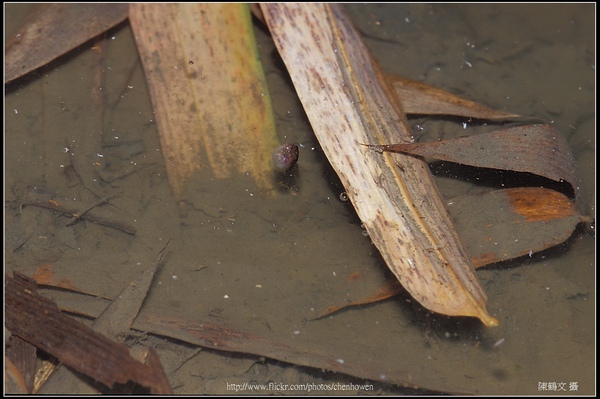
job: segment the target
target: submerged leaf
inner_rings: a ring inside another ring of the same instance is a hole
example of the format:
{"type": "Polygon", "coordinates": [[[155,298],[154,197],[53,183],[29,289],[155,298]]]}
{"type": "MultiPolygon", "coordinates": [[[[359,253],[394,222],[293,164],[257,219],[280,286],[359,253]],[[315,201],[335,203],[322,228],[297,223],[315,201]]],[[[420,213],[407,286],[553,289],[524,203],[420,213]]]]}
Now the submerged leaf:
{"type": "Polygon", "coordinates": [[[110,388],[116,385],[133,381],[151,389],[153,393],[173,393],[161,367],[150,366],[140,363],[131,356],[126,345],[113,340],[61,312],[54,302],[38,294],[36,283],[32,279],[15,272],[13,277],[5,275],[6,307],[6,328],[14,335],[18,336],[58,359],[67,366],[102,383],[110,388]]]}
{"type": "Polygon", "coordinates": [[[257,52],[250,15],[246,4],[131,4],[130,19],[135,35],[150,91],[170,183],[176,195],[180,195],[190,177],[204,164],[208,164],[216,178],[225,178],[236,172],[251,175],[259,188],[266,192],[272,190],[272,152],[278,146],[273,114],[265,78],[257,52]]]}
{"type": "MultiPolygon", "coordinates": [[[[476,269],[492,264],[536,253],[562,243],[572,235],[578,224],[589,220],[577,212],[572,201],[564,195],[553,190],[533,187],[496,190],[479,194],[456,197],[449,201],[448,209],[476,269]]],[[[379,302],[399,294],[405,290],[397,281],[388,281],[375,293],[365,292],[362,298],[340,305],[327,307],[316,319],[330,315],[346,308],[379,302]]]]}
{"type": "Polygon", "coordinates": [[[19,30],[8,38],[5,51],[5,84],[38,68],[45,65],[127,19],[128,4],[39,4],[34,7],[19,30]]]}
{"type": "Polygon", "coordinates": [[[475,268],[511,259],[541,251],[564,242],[572,235],[577,225],[587,220],[577,212],[572,201],[564,195],[554,190],[536,187],[526,187],[492,191],[476,195],[460,196],[449,201],[448,209],[455,221],[459,233],[472,257],[475,268]]]}
{"type": "Polygon", "coordinates": [[[379,288],[378,292],[370,296],[338,306],[331,306],[327,308],[320,314],[312,320],[316,320],[332,314],[349,307],[359,306],[379,302],[397,295],[405,290],[397,279],[389,280],[379,288]]]}
{"type": "Polygon", "coordinates": [[[410,138],[409,128],[404,114],[388,82],[348,18],[338,4],[302,4],[266,3],[261,5],[266,21],[316,135],[329,161],[338,174],[364,226],[392,272],[415,299],[430,310],[449,315],[478,317],[486,326],[495,326],[498,322],[486,310],[486,295],[474,273],[474,269],[449,217],[426,163],[416,157],[387,154],[381,155],[365,150],[356,143],[373,142],[383,144],[395,137],[410,138]]]}
{"type": "Polygon", "coordinates": [[[430,142],[393,144],[377,146],[382,151],[400,152],[443,160],[471,166],[532,173],[557,182],[566,182],[570,184],[576,197],[577,191],[577,175],[575,163],[565,139],[552,125],[541,124],[539,125],[525,125],[497,130],[480,134],[430,142]]]}
{"type": "Polygon", "coordinates": [[[437,115],[451,115],[471,118],[493,120],[535,120],[533,118],[497,111],[472,101],[465,99],[443,90],[429,85],[393,75],[388,75],[388,79],[394,88],[402,104],[404,111],[408,114],[437,115]]]}

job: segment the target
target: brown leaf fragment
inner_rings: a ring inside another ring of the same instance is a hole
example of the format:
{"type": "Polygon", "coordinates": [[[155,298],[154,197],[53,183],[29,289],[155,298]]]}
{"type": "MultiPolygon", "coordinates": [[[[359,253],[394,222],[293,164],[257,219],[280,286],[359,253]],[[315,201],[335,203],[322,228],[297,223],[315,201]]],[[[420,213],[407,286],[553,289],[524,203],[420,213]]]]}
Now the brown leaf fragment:
{"type": "Polygon", "coordinates": [[[63,3],[59,4],[39,4],[34,7],[19,30],[11,35],[7,40],[5,52],[5,84],[34,70],[50,62],[118,24],[127,18],[128,5],[124,3],[90,4],[63,3]]]}
{"type": "MultiPolygon", "coordinates": [[[[110,338],[115,338],[130,331],[131,324],[138,312],[150,288],[154,275],[160,264],[161,260],[168,245],[168,242],[159,252],[152,263],[144,270],[140,274],[137,278],[126,285],[116,298],[109,306],[105,308],[92,324],[93,330],[110,338]]],[[[48,380],[44,385],[44,393],[67,392],[80,392],[87,388],[70,370],[63,367],[58,369],[48,380]]]]}
{"type": "Polygon", "coordinates": [[[562,194],[550,189],[534,187],[490,191],[482,194],[456,197],[449,201],[448,209],[454,220],[458,231],[473,261],[475,267],[481,267],[490,264],[532,254],[562,243],[570,237],[579,223],[584,222],[585,218],[576,211],[574,203],[562,194]]]}
{"type": "Polygon", "coordinates": [[[317,320],[346,308],[379,302],[397,295],[402,292],[405,291],[397,279],[393,280],[389,280],[379,288],[379,291],[375,294],[371,296],[339,306],[331,306],[327,308],[318,316],[311,320],[317,320]]]}
{"type": "MultiPolygon", "coordinates": [[[[160,316],[146,312],[142,312],[135,322],[133,328],[155,334],[166,336],[197,345],[217,350],[262,356],[293,364],[323,369],[368,379],[381,380],[381,371],[382,367],[375,359],[364,362],[344,360],[335,355],[328,355],[316,350],[304,349],[292,342],[288,343],[250,332],[228,326],[215,324],[205,320],[186,320],[181,318],[160,316]]],[[[405,384],[410,381],[405,380],[403,375],[386,378],[386,382],[405,384]]]]}
{"type": "Polygon", "coordinates": [[[388,79],[392,85],[401,101],[404,111],[408,114],[437,115],[450,115],[470,118],[503,121],[506,120],[527,120],[531,121],[539,119],[494,110],[475,102],[465,99],[443,90],[426,84],[401,77],[393,75],[388,75],[388,79]]]}
{"type": "Polygon", "coordinates": [[[111,340],[62,313],[52,301],[37,294],[36,282],[16,272],[14,277],[5,276],[6,316],[6,327],[13,334],[27,341],[58,359],[66,365],[110,387],[132,381],[149,388],[155,393],[172,393],[163,389],[162,376],[155,374],[151,368],[136,361],[130,355],[127,347],[111,340]]]}
{"type": "Polygon", "coordinates": [[[437,159],[471,166],[530,173],[558,182],[567,182],[571,187],[575,197],[577,196],[577,173],[575,163],[565,138],[554,126],[545,124],[510,127],[480,134],[423,143],[406,143],[376,146],[380,150],[385,151],[398,152],[437,159]]]}
{"type": "Polygon", "coordinates": [[[33,390],[34,379],[35,375],[36,357],[36,347],[18,337],[13,335],[8,338],[6,345],[6,350],[5,354],[6,358],[5,381],[10,379],[16,390],[6,392],[10,394],[31,394],[33,390]]]}
{"type": "Polygon", "coordinates": [[[139,311],[149,291],[155,274],[159,267],[170,240],[165,245],[158,253],[154,259],[142,273],[122,290],[118,296],[100,316],[94,321],[93,326],[94,330],[112,337],[129,331],[132,323],[139,311]]]}

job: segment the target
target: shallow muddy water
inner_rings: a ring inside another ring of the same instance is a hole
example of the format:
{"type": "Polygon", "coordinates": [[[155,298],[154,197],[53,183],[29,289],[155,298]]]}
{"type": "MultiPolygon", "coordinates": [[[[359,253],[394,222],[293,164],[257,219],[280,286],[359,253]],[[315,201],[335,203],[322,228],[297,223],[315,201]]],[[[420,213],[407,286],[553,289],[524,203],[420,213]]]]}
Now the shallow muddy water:
{"type": "MultiPolygon", "coordinates": [[[[591,228],[579,228],[568,242],[554,249],[476,271],[488,295],[488,309],[502,324],[489,330],[476,321],[429,315],[403,295],[312,321],[323,309],[373,296],[390,275],[348,201],[344,201],[344,189],[323,155],[267,31],[256,23],[255,31],[272,98],[280,142],[299,143],[301,156],[289,179],[274,175],[278,195],[264,197],[248,175],[217,180],[207,167],[192,178],[180,199],[171,194],[148,93],[129,24],[122,24],[104,37],[105,53],[100,57],[89,43],[39,71],[5,87],[5,273],[35,274],[42,266],[52,268],[56,281],[67,280],[89,295],[112,299],[152,261],[170,239],[169,248],[139,317],[210,323],[260,337],[262,344],[252,353],[221,351],[210,344],[200,351],[194,345],[152,334],[139,341],[156,347],[176,393],[236,394],[268,393],[289,394],[382,393],[386,394],[432,392],[514,395],[557,393],[586,395],[595,393],[595,237],[591,228]],[[94,209],[96,215],[136,230],[131,231],[83,221],[71,224],[67,217],[30,204],[51,199],[74,211],[83,209],[102,198],[108,199],[94,209]],[[347,373],[328,373],[316,359],[330,359],[346,367],[347,373]],[[294,362],[276,350],[278,344],[302,354],[294,362]],[[94,79],[102,71],[101,101],[92,97],[94,79]],[[322,384],[319,389],[283,389],[282,384],[322,384]],[[337,383],[356,385],[331,392],[337,383]],[[244,383],[269,384],[255,390],[244,383]]],[[[554,123],[566,137],[576,159],[581,179],[578,205],[583,214],[595,216],[595,4],[394,4],[348,5],[348,10],[384,71],[431,84],[499,110],[533,116],[554,123]]],[[[440,176],[437,183],[447,198],[469,192],[473,184],[440,176]]],[[[419,120],[425,136],[439,129],[460,134],[463,124],[419,120]]],[[[21,7],[7,5],[7,35],[20,19],[21,7]]],[[[44,293],[58,300],[58,294],[50,290],[44,293]]]]}

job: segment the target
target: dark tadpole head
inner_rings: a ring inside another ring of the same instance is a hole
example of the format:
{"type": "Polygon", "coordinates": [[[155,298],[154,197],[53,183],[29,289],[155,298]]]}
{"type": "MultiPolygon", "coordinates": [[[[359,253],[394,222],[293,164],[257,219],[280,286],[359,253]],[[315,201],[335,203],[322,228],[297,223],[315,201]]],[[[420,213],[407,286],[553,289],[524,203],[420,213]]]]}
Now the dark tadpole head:
{"type": "Polygon", "coordinates": [[[283,144],[276,149],[273,154],[273,161],[274,167],[277,172],[285,172],[291,169],[296,163],[298,159],[299,153],[298,146],[295,144],[285,143],[287,144],[283,144]]]}

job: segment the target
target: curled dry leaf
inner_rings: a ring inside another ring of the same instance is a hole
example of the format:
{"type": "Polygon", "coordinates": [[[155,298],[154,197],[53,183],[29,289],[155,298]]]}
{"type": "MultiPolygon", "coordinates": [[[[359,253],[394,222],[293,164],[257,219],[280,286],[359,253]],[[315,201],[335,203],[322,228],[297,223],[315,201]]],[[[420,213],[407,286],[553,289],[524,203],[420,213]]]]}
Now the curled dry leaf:
{"type": "Polygon", "coordinates": [[[479,134],[430,142],[390,144],[376,147],[383,151],[400,152],[458,163],[472,166],[532,173],[557,182],[567,182],[571,187],[574,197],[577,193],[577,172],[574,160],[564,137],[554,126],[546,124],[516,126],[479,134]]]}
{"type": "Polygon", "coordinates": [[[533,120],[534,118],[525,117],[520,115],[502,112],[487,107],[475,102],[465,99],[443,90],[429,85],[393,75],[388,75],[388,79],[392,85],[401,101],[404,111],[408,114],[437,115],[451,115],[471,118],[493,120],[533,120]]]}

